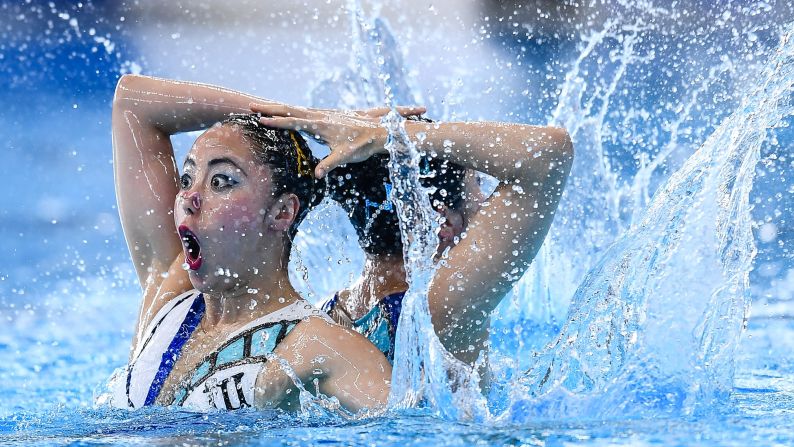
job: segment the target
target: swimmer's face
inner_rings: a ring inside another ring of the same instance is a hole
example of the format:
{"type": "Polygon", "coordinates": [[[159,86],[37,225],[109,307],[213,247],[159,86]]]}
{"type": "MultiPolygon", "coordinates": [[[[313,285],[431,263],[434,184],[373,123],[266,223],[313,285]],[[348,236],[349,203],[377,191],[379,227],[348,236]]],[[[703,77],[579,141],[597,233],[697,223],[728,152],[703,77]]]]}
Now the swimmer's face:
{"type": "Polygon", "coordinates": [[[442,205],[435,208],[443,220],[438,230],[439,244],[437,250],[438,255],[442,254],[447,248],[454,246],[465,228],[465,217],[463,211],[442,205]]]}
{"type": "Polygon", "coordinates": [[[268,219],[275,203],[270,167],[256,159],[249,143],[235,126],[214,126],[198,138],[187,156],[180,181],[181,187],[175,201],[175,222],[184,246],[184,253],[191,281],[196,288],[206,292],[232,289],[245,286],[252,277],[275,257],[281,256],[277,245],[282,244],[278,229],[272,227],[268,219]]]}

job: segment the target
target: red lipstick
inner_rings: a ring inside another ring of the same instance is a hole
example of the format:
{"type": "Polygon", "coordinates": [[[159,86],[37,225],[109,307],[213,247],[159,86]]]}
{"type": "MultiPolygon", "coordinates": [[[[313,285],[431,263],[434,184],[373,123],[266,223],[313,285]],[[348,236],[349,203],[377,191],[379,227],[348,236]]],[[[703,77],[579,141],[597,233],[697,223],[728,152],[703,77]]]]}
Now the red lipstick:
{"type": "Polygon", "coordinates": [[[183,247],[185,254],[185,261],[191,270],[198,270],[202,265],[201,249],[198,237],[185,225],[180,225],[178,228],[178,232],[183,245],[183,247]]]}

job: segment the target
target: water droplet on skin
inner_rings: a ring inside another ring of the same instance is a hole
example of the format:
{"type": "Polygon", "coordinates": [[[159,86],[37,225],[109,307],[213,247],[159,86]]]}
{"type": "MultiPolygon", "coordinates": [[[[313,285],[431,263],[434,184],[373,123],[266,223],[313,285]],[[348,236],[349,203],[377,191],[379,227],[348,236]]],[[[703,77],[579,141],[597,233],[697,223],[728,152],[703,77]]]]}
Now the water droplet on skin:
{"type": "Polygon", "coordinates": [[[259,290],[255,288],[248,288],[247,291],[250,294],[255,294],[259,292],[259,290]]]}
{"type": "Polygon", "coordinates": [[[283,303],[285,302],[285,298],[284,297],[280,297],[279,299],[278,297],[278,301],[279,303],[283,303]]]}
{"type": "Polygon", "coordinates": [[[186,262],[181,265],[181,268],[186,271],[189,270],[189,266],[186,262]]]}
{"type": "MultiPolygon", "coordinates": [[[[256,300],[252,299],[249,304],[249,310],[254,310],[258,303],[256,300]]],[[[251,290],[250,288],[249,290],[251,290]]]]}

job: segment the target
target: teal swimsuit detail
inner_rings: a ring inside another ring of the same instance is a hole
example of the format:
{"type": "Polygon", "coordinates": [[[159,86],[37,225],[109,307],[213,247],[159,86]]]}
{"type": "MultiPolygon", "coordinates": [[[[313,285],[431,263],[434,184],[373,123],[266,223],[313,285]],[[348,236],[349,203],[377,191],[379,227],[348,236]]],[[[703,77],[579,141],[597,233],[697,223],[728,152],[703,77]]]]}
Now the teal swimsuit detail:
{"type": "MultiPolygon", "coordinates": [[[[406,292],[397,292],[381,299],[378,304],[362,317],[352,322],[352,328],[363,335],[379,349],[385,355],[389,362],[393,362],[395,351],[396,331],[401,310],[402,301],[406,292]]],[[[338,293],[332,298],[322,305],[322,310],[330,315],[337,305],[338,293]]]]}

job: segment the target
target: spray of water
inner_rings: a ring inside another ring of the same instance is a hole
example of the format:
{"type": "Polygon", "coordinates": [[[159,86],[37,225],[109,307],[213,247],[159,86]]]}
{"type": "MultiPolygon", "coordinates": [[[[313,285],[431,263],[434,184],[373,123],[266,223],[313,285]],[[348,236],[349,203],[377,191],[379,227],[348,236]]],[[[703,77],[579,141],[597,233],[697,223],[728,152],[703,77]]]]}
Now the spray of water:
{"type": "MultiPolygon", "coordinates": [[[[690,413],[705,410],[732,390],[733,360],[749,304],[749,272],[755,252],[752,231],[749,198],[759,153],[769,131],[792,113],[791,96],[794,85],[794,43],[790,29],[760,80],[735,111],[653,197],[641,220],[607,250],[600,262],[588,274],[574,296],[568,318],[559,336],[538,354],[523,380],[528,394],[537,398],[531,406],[521,400],[522,415],[537,415],[540,407],[548,408],[548,396],[569,403],[563,407],[569,416],[578,403],[580,412],[601,416],[626,414],[626,410],[670,410],[690,413]],[[560,390],[592,396],[588,399],[562,398],[560,390]]],[[[545,417],[556,416],[543,410],[545,417]]]]}
{"type": "MultiPolygon", "coordinates": [[[[633,142],[637,167],[628,177],[614,161],[614,113],[628,128],[654,118],[647,111],[625,104],[626,83],[635,83],[638,71],[657,63],[667,44],[652,36],[684,34],[686,25],[679,25],[680,11],[657,8],[649,2],[619,3],[617,12],[596,31],[583,34],[578,55],[567,72],[550,122],[568,128],[577,148],[576,164],[552,232],[531,268],[506,301],[512,312],[497,311],[494,319],[503,325],[521,322],[515,317],[551,322],[571,304],[561,332],[530,359],[510,359],[500,373],[521,375],[520,381],[507,385],[510,403],[498,419],[512,423],[528,418],[591,417],[693,413],[707,408],[731,390],[734,355],[749,304],[748,275],[754,254],[748,199],[756,162],[768,129],[790,115],[791,49],[789,33],[755,85],[725,82],[725,74],[738,78],[735,63],[728,57],[695,61],[707,75],[686,80],[684,93],[659,110],[665,133],[633,142]],[[750,91],[731,116],[697,117],[704,97],[709,97],[715,110],[731,101],[719,92],[750,91]],[[714,133],[688,158],[688,149],[713,123],[714,133]]],[[[382,121],[390,136],[391,171],[404,239],[411,287],[405,301],[399,330],[391,404],[398,409],[426,404],[445,417],[487,417],[493,411],[471,387],[472,375],[443,350],[433,332],[426,303],[426,290],[434,269],[431,262],[435,242],[431,213],[414,168],[418,150],[405,133],[400,117],[393,113],[382,121]]],[[[348,70],[330,80],[342,94],[331,101],[315,100],[316,105],[350,107],[418,103],[408,85],[396,42],[382,20],[365,21],[359,2],[349,3],[355,30],[357,55],[348,70]]],[[[685,41],[694,51],[714,45],[717,35],[685,41]]],[[[502,361],[521,352],[522,342],[491,357],[502,361]]],[[[759,52],[755,47],[742,50],[747,57],[759,52]]],[[[748,74],[757,66],[742,65],[748,74]]]]}

